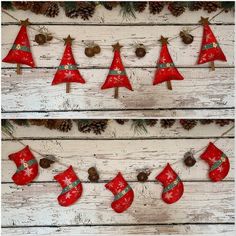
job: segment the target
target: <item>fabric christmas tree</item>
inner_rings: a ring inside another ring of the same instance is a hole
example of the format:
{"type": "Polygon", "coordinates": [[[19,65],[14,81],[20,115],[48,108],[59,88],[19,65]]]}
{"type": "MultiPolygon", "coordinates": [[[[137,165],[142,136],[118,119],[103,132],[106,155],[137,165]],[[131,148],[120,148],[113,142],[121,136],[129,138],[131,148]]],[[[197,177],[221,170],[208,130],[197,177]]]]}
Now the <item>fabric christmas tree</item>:
{"type": "Polygon", "coordinates": [[[55,176],[54,177],[55,180],[59,182],[62,188],[62,192],[61,193],[58,197],[58,201],[60,205],[65,207],[68,206],[72,205],[74,203],[81,197],[83,190],[82,184],[77,176],[74,171],[72,166],[71,165],[68,169],[61,173],[55,176]]]}
{"type": "Polygon", "coordinates": [[[133,201],[134,197],[134,193],[132,189],[123,177],[121,173],[119,172],[115,178],[105,185],[105,187],[111,191],[114,195],[114,200],[111,205],[112,208],[115,212],[120,213],[121,213],[128,209],[131,205],[133,201]]]}
{"type": "Polygon", "coordinates": [[[35,158],[31,152],[28,145],[26,147],[19,151],[15,153],[9,155],[9,159],[15,162],[15,163],[17,167],[16,173],[12,176],[12,180],[13,180],[15,184],[20,185],[25,185],[31,182],[35,179],[38,174],[38,164],[35,158]]]}
{"type": "Polygon", "coordinates": [[[33,68],[35,65],[30,48],[30,44],[27,33],[27,27],[30,23],[27,18],[25,21],[21,21],[21,27],[19,32],[10,51],[9,51],[7,56],[2,60],[3,62],[17,64],[17,71],[16,69],[17,74],[21,74],[20,65],[21,64],[27,65],[33,68]]]}
{"type": "Polygon", "coordinates": [[[73,82],[81,83],[85,83],[85,81],[82,77],[79,71],[78,71],[76,63],[73,55],[71,46],[74,39],[71,38],[70,35],[68,37],[64,39],[66,47],[65,48],[64,53],[57,71],[52,82],[52,85],[55,85],[61,83],[66,83],[66,93],[69,93],[70,91],[70,83],[73,82]]]}
{"type": "Polygon", "coordinates": [[[211,62],[211,66],[212,70],[215,70],[214,63],[215,60],[226,61],[227,61],[225,56],[218,43],[209,25],[209,23],[208,18],[203,18],[202,16],[200,22],[203,26],[203,34],[202,41],[201,50],[199,55],[198,64],[202,64],[207,62],[211,62]]]}
{"type": "Polygon", "coordinates": [[[156,176],[156,179],[162,183],[164,188],[162,194],[162,198],[166,203],[171,204],[177,201],[182,197],[184,190],[184,186],[178,175],[176,173],[171,167],[169,163],[167,165],[160,174],[156,176]]]}
{"type": "Polygon", "coordinates": [[[130,90],[133,91],[132,87],[127,76],[125,69],[122,62],[120,54],[120,49],[124,46],[122,46],[118,43],[114,45],[112,45],[114,54],[114,57],[112,63],[110,67],[109,73],[104,83],[101,88],[102,89],[115,88],[115,92],[114,97],[117,98],[118,98],[118,88],[121,87],[125,87],[130,90]]]}
{"type": "Polygon", "coordinates": [[[207,162],[210,167],[209,174],[209,178],[213,181],[215,182],[220,181],[226,177],[229,171],[230,167],[230,165],[228,157],[219,149],[218,149],[211,141],[205,151],[201,154],[200,158],[207,162]]]}
{"type": "Polygon", "coordinates": [[[167,46],[168,42],[168,38],[164,38],[162,35],[161,38],[159,41],[161,42],[162,46],[159,59],[157,63],[158,70],[157,68],[154,79],[153,84],[154,85],[164,82],[167,82],[167,88],[170,90],[172,90],[171,80],[182,80],[184,79],[182,75],[180,74],[175,66],[171,57],[167,46]]]}

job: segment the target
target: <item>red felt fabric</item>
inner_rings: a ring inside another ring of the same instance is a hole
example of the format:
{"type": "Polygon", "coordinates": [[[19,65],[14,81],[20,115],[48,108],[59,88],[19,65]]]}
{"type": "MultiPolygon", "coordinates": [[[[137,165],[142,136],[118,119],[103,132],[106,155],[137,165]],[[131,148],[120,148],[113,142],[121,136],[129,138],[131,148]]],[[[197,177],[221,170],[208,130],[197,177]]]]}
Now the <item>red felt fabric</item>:
{"type": "MultiPolygon", "coordinates": [[[[162,196],[163,201],[169,204],[171,204],[178,201],[182,196],[184,192],[184,186],[181,180],[180,181],[175,187],[168,191],[164,193],[163,191],[162,196]]],[[[156,180],[161,182],[164,188],[166,187],[175,181],[178,176],[174,170],[172,168],[169,163],[168,163],[161,173],[156,176],[156,180]]]]}
{"type": "MultiPolygon", "coordinates": [[[[215,146],[211,141],[205,151],[201,154],[200,158],[208,163],[209,167],[211,168],[215,162],[221,159],[223,154],[225,155],[222,151],[215,146]]],[[[229,160],[227,156],[225,156],[221,165],[217,168],[211,171],[209,171],[209,178],[213,181],[215,182],[220,181],[225,178],[228,174],[230,168],[230,164],[229,160]]]]}
{"type": "Polygon", "coordinates": [[[20,185],[24,185],[28,184],[34,180],[38,174],[38,164],[35,158],[31,152],[28,145],[26,147],[19,151],[15,153],[9,155],[9,159],[15,162],[17,168],[23,164],[23,165],[27,165],[27,162],[32,159],[36,162],[32,165],[25,168],[25,169],[15,173],[12,177],[12,181],[13,180],[15,184],[20,185]]]}
{"type": "MultiPolygon", "coordinates": [[[[127,210],[131,205],[134,199],[134,193],[132,189],[130,189],[124,196],[117,200],[114,200],[111,205],[112,208],[115,212],[120,213],[121,213],[127,210]]],[[[120,172],[119,172],[115,178],[105,185],[106,188],[110,190],[113,194],[114,196],[116,195],[125,189],[128,185],[128,184],[120,172]]]]}

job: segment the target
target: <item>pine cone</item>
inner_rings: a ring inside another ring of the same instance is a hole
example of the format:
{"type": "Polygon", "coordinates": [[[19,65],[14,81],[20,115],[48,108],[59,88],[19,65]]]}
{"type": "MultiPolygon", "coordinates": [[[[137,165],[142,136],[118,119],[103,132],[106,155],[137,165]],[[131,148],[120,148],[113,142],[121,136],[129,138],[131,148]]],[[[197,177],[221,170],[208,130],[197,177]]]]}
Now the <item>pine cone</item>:
{"type": "Polygon", "coordinates": [[[106,127],[107,129],[108,120],[93,120],[92,123],[92,128],[93,132],[97,135],[100,134],[105,131],[106,127]]]}
{"type": "Polygon", "coordinates": [[[191,119],[182,119],[181,118],[180,123],[184,129],[189,130],[193,128],[197,125],[197,120],[191,119]]]}
{"type": "Polygon", "coordinates": [[[48,119],[46,123],[45,122],[45,127],[51,130],[54,129],[58,128],[57,127],[56,125],[57,121],[56,119],[48,119]]]}
{"type": "Polygon", "coordinates": [[[202,9],[203,5],[203,2],[199,1],[194,1],[190,3],[189,8],[190,11],[197,11],[201,9],[202,9]]]}
{"type": "Polygon", "coordinates": [[[12,4],[14,7],[15,8],[19,10],[29,10],[31,7],[33,3],[32,2],[22,1],[18,1],[20,2],[13,1],[12,4]]]}
{"type": "Polygon", "coordinates": [[[215,122],[216,124],[222,127],[226,125],[229,125],[231,123],[229,122],[234,122],[234,120],[228,119],[216,119],[215,122]]]}
{"type": "Polygon", "coordinates": [[[115,120],[118,124],[123,125],[130,120],[126,119],[117,119],[115,120]]]}
{"type": "Polygon", "coordinates": [[[28,126],[29,124],[27,119],[13,119],[12,121],[16,124],[20,126],[28,126]]]}
{"type": "Polygon", "coordinates": [[[12,2],[2,1],[1,7],[5,10],[13,9],[12,8],[12,2]]]}
{"type": "Polygon", "coordinates": [[[29,119],[29,121],[30,125],[43,126],[47,123],[47,119],[29,119]]]}
{"type": "Polygon", "coordinates": [[[84,20],[89,20],[89,18],[93,16],[95,12],[95,8],[96,6],[94,2],[78,2],[77,4],[78,12],[79,16],[84,20]]]}
{"type": "Polygon", "coordinates": [[[181,2],[171,2],[170,4],[169,2],[168,8],[169,10],[172,14],[173,15],[177,17],[178,16],[179,16],[185,12],[185,8],[181,2]]]}
{"type": "Polygon", "coordinates": [[[72,126],[72,121],[69,119],[66,119],[62,120],[57,120],[56,125],[57,129],[63,132],[67,132],[71,130],[72,126]]]}
{"type": "Polygon", "coordinates": [[[78,7],[76,2],[64,2],[63,6],[65,13],[66,16],[70,18],[77,18],[79,15],[78,7]]]}
{"type": "Polygon", "coordinates": [[[202,2],[203,6],[203,9],[207,11],[209,13],[217,11],[218,8],[220,8],[220,2],[213,1],[209,1],[205,2],[206,1],[202,2]]]}
{"type": "Polygon", "coordinates": [[[57,2],[45,2],[42,7],[42,14],[43,14],[49,17],[54,17],[58,15],[59,13],[59,7],[57,2]]]}
{"type": "Polygon", "coordinates": [[[160,13],[163,9],[165,4],[165,2],[159,1],[154,2],[156,1],[152,2],[149,2],[149,11],[150,13],[155,15],[156,14],[160,13]]]}
{"type": "Polygon", "coordinates": [[[205,125],[213,123],[214,120],[210,119],[202,119],[200,120],[199,120],[202,125],[205,125]]]}
{"type": "Polygon", "coordinates": [[[42,2],[32,2],[31,5],[30,9],[33,13],[38,14],[42,14],[42,8],[44,3],[42,2]]]}
{"type": "Polygon", "coordinates": [[[118,6],[119,2],[115,1],[109,1],[107,2],[103,2],[102,5],[108,10],[112,10],[113,8],[118,6]]]}
{"type": "Polygon", "coordinates": [[[140,13],[144,11],[146,9],[147,3],[148,2],[135,2],[133,3],[134,9],[136,12],[140,12],[140,13]]]}
{"type": "Polygon", "coordinates": [[[158,120],[156,119],[146,119],[145,121],[147,126],[148,126],[152,127],[156,125],[158,120]]]}
{"type": "Polygon", "coordinates": [[[90,121],[84,120],[76,120],[76,122],[78,126],[78,130],[83,133],[90,133],[92,129],[90,125],[91,123],[90,121]]]}
{"type": "Polygon", "coordinates": [[[160,123],[161,125],[161,127],[165,128],[169,128],[173,126],[175,122],[175,120],[173,119],[161,119],[160,123]]]}
{"type": "Polygon", "coordinates": [[[137,180],[140,182],[146,182],[148,178],[148,174],[144,172],[140,172],[137,176],[137,180]]]}

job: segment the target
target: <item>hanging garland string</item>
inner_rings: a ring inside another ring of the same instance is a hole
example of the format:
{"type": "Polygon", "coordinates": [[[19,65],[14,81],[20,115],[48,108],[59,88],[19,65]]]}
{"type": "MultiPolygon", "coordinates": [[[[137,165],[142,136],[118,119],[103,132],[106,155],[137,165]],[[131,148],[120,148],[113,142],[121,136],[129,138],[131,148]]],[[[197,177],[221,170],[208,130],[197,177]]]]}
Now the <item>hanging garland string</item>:
{"type": "MultiPolygon", "coordinates": [[[[21,21],[8,12],[6,10],[2,9],[2,12],[10,17],[17,22],[20,23],[21,21]]],[[[28,27],[39,33],[42,33],[42,30],[39,26],[38,28],[34,27],[31,25],[28,26],[28,27]]],[[[222,10],[209,19],[209,23],[211,21],[224,12],[224,10],[222,10]]],[[[198,26],[191,28],[188,29],[189,33],[190,32],[194,31],[200,27],[201,27],[201,24],[198,25],[198,26]]],[[[175,39],[180,38],[180,37],[179,33],[178,35],[168,38],[168,41],[171,41],[175,39]]],[[[54,35],[53,36],[54,38],[62,42],[64,42],[64,40],[54,35]]],[[[79,45],[84,45],[79,43],[79,42],[75,40],[75,42],[79,45]]],[[[157,43],[161,45],[161,43],[159,42],[157,43]]]]}
{"type": "MultiPolygon", "coordinates": [[[[64,157],[57,156],[57,157],[53,155],[49,154],[50,155],[44,154],[33,148],[31,148],[32,151],[36,153],[42,157],[54,162],[55,162],[63,166],[68,168],[70,165],[63,162],[60,160],[64,157]]],[[[213,140],[212,143],[214,144],[226,135],[232,130],[234,129],[234,125],[228,129],[224,132],[218,137],[213,140]]],[[[17,142],[23,146],[26,147],[27,145],[18,138],[17,138],[13,135],[10,133],[5,133],[5,135],[6,135],[12,139],[13,141],[17,142]]],[[[162,169],[166,164],[162,165],[157,166],[159,167],[152,168],[148,168],[149,175],[152,171],[162,169]]],[[[207,146],[208,145],[204,145],[204,146],[196,150],[191,150],[193,154],[194,155],[204,150],[207,146]]],[[[181,159],[179,160],[174,161],[176,162],[171,163],[171,165],[174,165],[183,160],[181,159]]],[[[79,171],[82,170],[77,167],[74,167],[75,170],[79,171]]]]}

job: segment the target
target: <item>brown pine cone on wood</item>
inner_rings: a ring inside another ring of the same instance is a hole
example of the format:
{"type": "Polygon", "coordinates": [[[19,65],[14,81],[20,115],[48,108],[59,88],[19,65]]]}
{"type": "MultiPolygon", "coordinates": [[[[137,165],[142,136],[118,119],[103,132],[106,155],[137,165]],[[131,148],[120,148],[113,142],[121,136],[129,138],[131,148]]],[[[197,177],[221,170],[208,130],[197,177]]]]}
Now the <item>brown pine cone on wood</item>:
{"type": "Polygon", "coordinates": [[[180,123],[184,129],[189,130],[190,130],[196,126],[197,124],[197,120],[191,119],[182,119],[181,118],[180,123]]]}
{"type": "Polygon", "coordinates": [[[123,125],[130,120],[126,119],[117,119],[115,120],[118,124],[123,125]]]}
{"type": "Polygon", "coordinates": [[[29,10],[31,8],[32,2],[22,1],[13,1],[12,3],[13,7],[19,10],[29,10]]]}
{"type": "Polygon", "coordinates": [[[46,123],[45,122],[45,127],[51,130],[54,129],[56,129],[56,124],[57,120],[55,119],[48,119],[46,123]]]}
{"type": "Polygon", "coordinates": [[[147,3],[148,2],[135,2],[133,3],[134,9],[135,11],[141,13],[142,12],[146,9],[147,3]]]}
{"type": "Polygon", "coordinates": [[[202,125],[205,125],[210,124],[214,122],[214,120],[210,119],[203,119],[199,120],[202,125]]]}
{"type": "Polygon", "coordinates": [[[30,125],[43,126],[47,123],[48,120],[46,119],[30,119],[28,120],[30,124],[30,125]]]}
{"type": "Polygon", "coordinates": [[[84,20],[89,20],[89,18],[93,17],[93,16],[95,12],[96,4],[93,2],[77,2],[78,13],[80,17],[84,20]]]}
{"type": "Polygon", "coordinates": [[[173,126],[175,122],[175,120],[173,119],[161,119],[160,123],[161,125],[161,127],[165,128],[169,128],[173,126]]]}
{"type": "Polygon", "coordinates": [[[189,8],[190,11],[197,11],[201,9],[202,9],[203,5],[203,2],[199,1],[194,1],[190,3],[189,8]]]}
{"type": "Polygon", "coordinates": [[[29,124],[28,120],[26,119],[13,119],[12,121],[16,124],[20,126],[28,126],[29,124]]]}
{"type": "Polygon", "coordinates": [[[42,14],[42,7],[44,3],[45,2],[32,2],[30,9],[33,13],[38,14],[42,14]]]}
{"type": "Polygon", "coordinates": [[[53,2],[51,1],[49,2],[44,2],[43,6],[42,7],[42,14],[43,14],[48,17],[54,17],[58,15],[59,13],[59,7],[57,2],[53,2]]]}
{"type": "Polygon", "coordinates": [[[146,119],[145,121],[147,126],[148,126],[152,127],[156,125],[158,120],[156,119],[146,119]]]}
{"type": "Polygon", "coordinates": [[[93,132],[97,135],[100,134],[105,131],[106,127],[107,129],[108,120],[93,120],[92,123],[92,128],[93,132]]]}
{"type": "Polygon", "coordinates": [[[72,127],[72,121],[69,119],[63,119],[61,120],[57,120],[55,126],[59,131],[66,132],[70,131],[72,127]]]}
{"type": "Polygon", "coordinates": [[[234,120],[228,119],[216,119],[215,122],[216,124],[222,127],[228,125],[232,122],[234,122],[234,120]]]}
{"type": "Polygon", "coordinates": [[[63,6],[65,13],[66,16],[70,18],[77,18],[79,16],[78,5],[77,7],[77,2],[73,2],[69,1],[71,2],[63,2],[62,6],[63,6]]]}
{"type": "Polygon", "coordinates": [[[156,15],[154,14],[159,14],[163,9],[165,5],[165,2],[159,1],[151,1],[153,2],[149,2],[149,11],[150,13],[156,15]]]}
{"type": "Polygon", "coordinates": [[[178,16],[179,16],[185,12],[185,8],[181,2],[171,2],[170,4],[169,2],[168,8],[172,15],[177,17],[178,16]]]}
{"type": "Polygon", "coordinates": [[[209,13],[214,12],[218,10],[219,7],[220,9],[220,2],[212,1],[204,1],[203,4],[203,9],[207,11],[209,13]]]}
{"type": "Polygon", "coordinates": [[[102,4],[107,10],[111,10],[119,5],[119,2],[115,1],[109,1],[105,2],[102,2],[102,4]]]}

